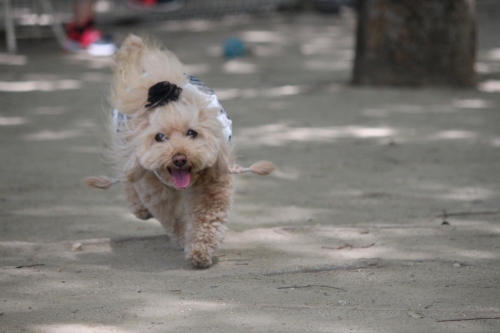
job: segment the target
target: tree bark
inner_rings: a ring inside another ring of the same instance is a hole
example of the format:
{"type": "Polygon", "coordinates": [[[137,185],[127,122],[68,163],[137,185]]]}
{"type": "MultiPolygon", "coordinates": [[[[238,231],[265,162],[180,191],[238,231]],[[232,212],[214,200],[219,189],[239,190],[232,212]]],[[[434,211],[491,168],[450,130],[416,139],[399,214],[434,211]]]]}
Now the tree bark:
{"type": "Polygon", "coordinates": [[[474,69],[476,36],[474,8],[473,0],[358,0],[358,20],[355,63],[353,74],[353,83],[360,85],[392,85],[409,86],[442,85],[465,87],[474,86],[476,82],[474,69]]]}

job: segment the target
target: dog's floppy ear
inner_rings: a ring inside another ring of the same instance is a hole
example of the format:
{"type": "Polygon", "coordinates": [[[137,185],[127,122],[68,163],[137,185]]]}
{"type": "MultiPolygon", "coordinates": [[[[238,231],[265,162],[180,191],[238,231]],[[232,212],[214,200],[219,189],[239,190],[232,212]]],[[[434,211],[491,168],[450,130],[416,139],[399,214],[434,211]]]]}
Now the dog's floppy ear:
{"type": "Polygon", "coordinates": [[[141,179],[144,175],[146,171],[146,169],[141,166],[137,157],[131,157],[125,164],[123,170],[124,174],[126,178],[129,182],[135,182],[141,179]]]}

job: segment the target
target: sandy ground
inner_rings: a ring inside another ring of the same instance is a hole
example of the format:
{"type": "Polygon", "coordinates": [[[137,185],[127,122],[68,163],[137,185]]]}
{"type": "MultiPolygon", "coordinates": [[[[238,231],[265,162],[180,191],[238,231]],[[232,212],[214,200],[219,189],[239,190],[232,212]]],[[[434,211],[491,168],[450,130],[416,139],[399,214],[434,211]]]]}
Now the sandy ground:
{"type": "Polygon", "coordinates": [[[82,333],[100,332],[500,332],[500,185],[500,60],[499,11],[479,9],[478,89],[463,90],[447,89],[354,88],[348,84],[353,54],[353,16],[329,17],[310,13],[136,26],[110,27],[120,39],[130,32],[153,34],[180,57],[189,72],[196,75],[216,90],[233,120],[237,151],[243,165],[265,158],[274,161],[279,169],[270,177],[239,175],[227,237],[212,269],[192,270],[166,237],[157,221],[138,221],[128,212],[119,186],[108,191],[90,190],[81,183],[82,177],[112,172],[101,151],[106,141],[104,114],[109,109],[106,98],[111,76],[110,60],[63,54],[52,39],[20,40],[20,56],[0,55],[0,332],[82,333]],[[244,38],[254,54],[238,60],[225,61],[219,52],[224,38],[234,35],[244,38]],[[78,251],[71,251],[73,243],[83,244],[78,251]]]}

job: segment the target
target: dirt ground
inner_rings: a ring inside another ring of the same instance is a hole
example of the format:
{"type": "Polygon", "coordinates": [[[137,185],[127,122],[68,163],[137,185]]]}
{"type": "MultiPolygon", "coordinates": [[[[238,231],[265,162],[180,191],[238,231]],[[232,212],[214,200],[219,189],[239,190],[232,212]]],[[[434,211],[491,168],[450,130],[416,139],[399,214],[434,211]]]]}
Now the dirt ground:
{"type": "Polygon", "coordinates": [[[104,114],[110,110],[106,98],[111,77],[110,59],[63,54],[53,39],[19,40],[20,55],[0,55],[0,332],[80,333],[93,332],[421,332],[500,332],[500,38],[500,9],[478,8],[478,89],[462,90],[442,88],[360,88],[349,86],[355,17],[348,13],[340,17],[308,13],[234,18],[107,27],[121,40],[130,32],[151,34],[176,53],[186,65],[186,71],[201,78],[216,91],[233,121],[236,148],[242,165],[261,159],[273,160],[279,168],[271,177],[238,176],[228,233],[214,266],[205,271],[188,268],[181,253],[172,246],[157,221],[138,221],[128,212],[119,186],[106,191],[87,189],[80,180],[86,176],[112,173],[102,151],[106,141],[104,114]],[[221,45],[228,36],[241,36],[251,49],[251,55],[227,62],[221,55],[221,45]]]}

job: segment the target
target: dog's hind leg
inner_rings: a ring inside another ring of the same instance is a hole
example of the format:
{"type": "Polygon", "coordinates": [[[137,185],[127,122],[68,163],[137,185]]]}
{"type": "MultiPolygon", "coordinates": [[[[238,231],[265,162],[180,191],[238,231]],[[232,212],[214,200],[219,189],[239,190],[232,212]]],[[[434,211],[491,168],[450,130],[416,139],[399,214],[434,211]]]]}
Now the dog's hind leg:
{"type": "Polygon", "coordinates": [[[134,186],[135,185],[131,183],[127,182],[124,185],[124,189],[125,195],[129,208],[134,215],[138,218],[143,220],[147,220],[153,217],[149,210],[145,207],[134,186]]]}
{"type": "Polygon", "coordinates": [[[212,257],[215,253],[223,239],[227,229],[226,225],[229,211],[232,199],[232,176],[225,175],[213,182],[193,188],[186,201],[186,209],[189,216],[189,221],[186,232],[186,239],[185,252],[187,261],[193,266],[199,268],[208,268],[212,263],[212,257]]]}

